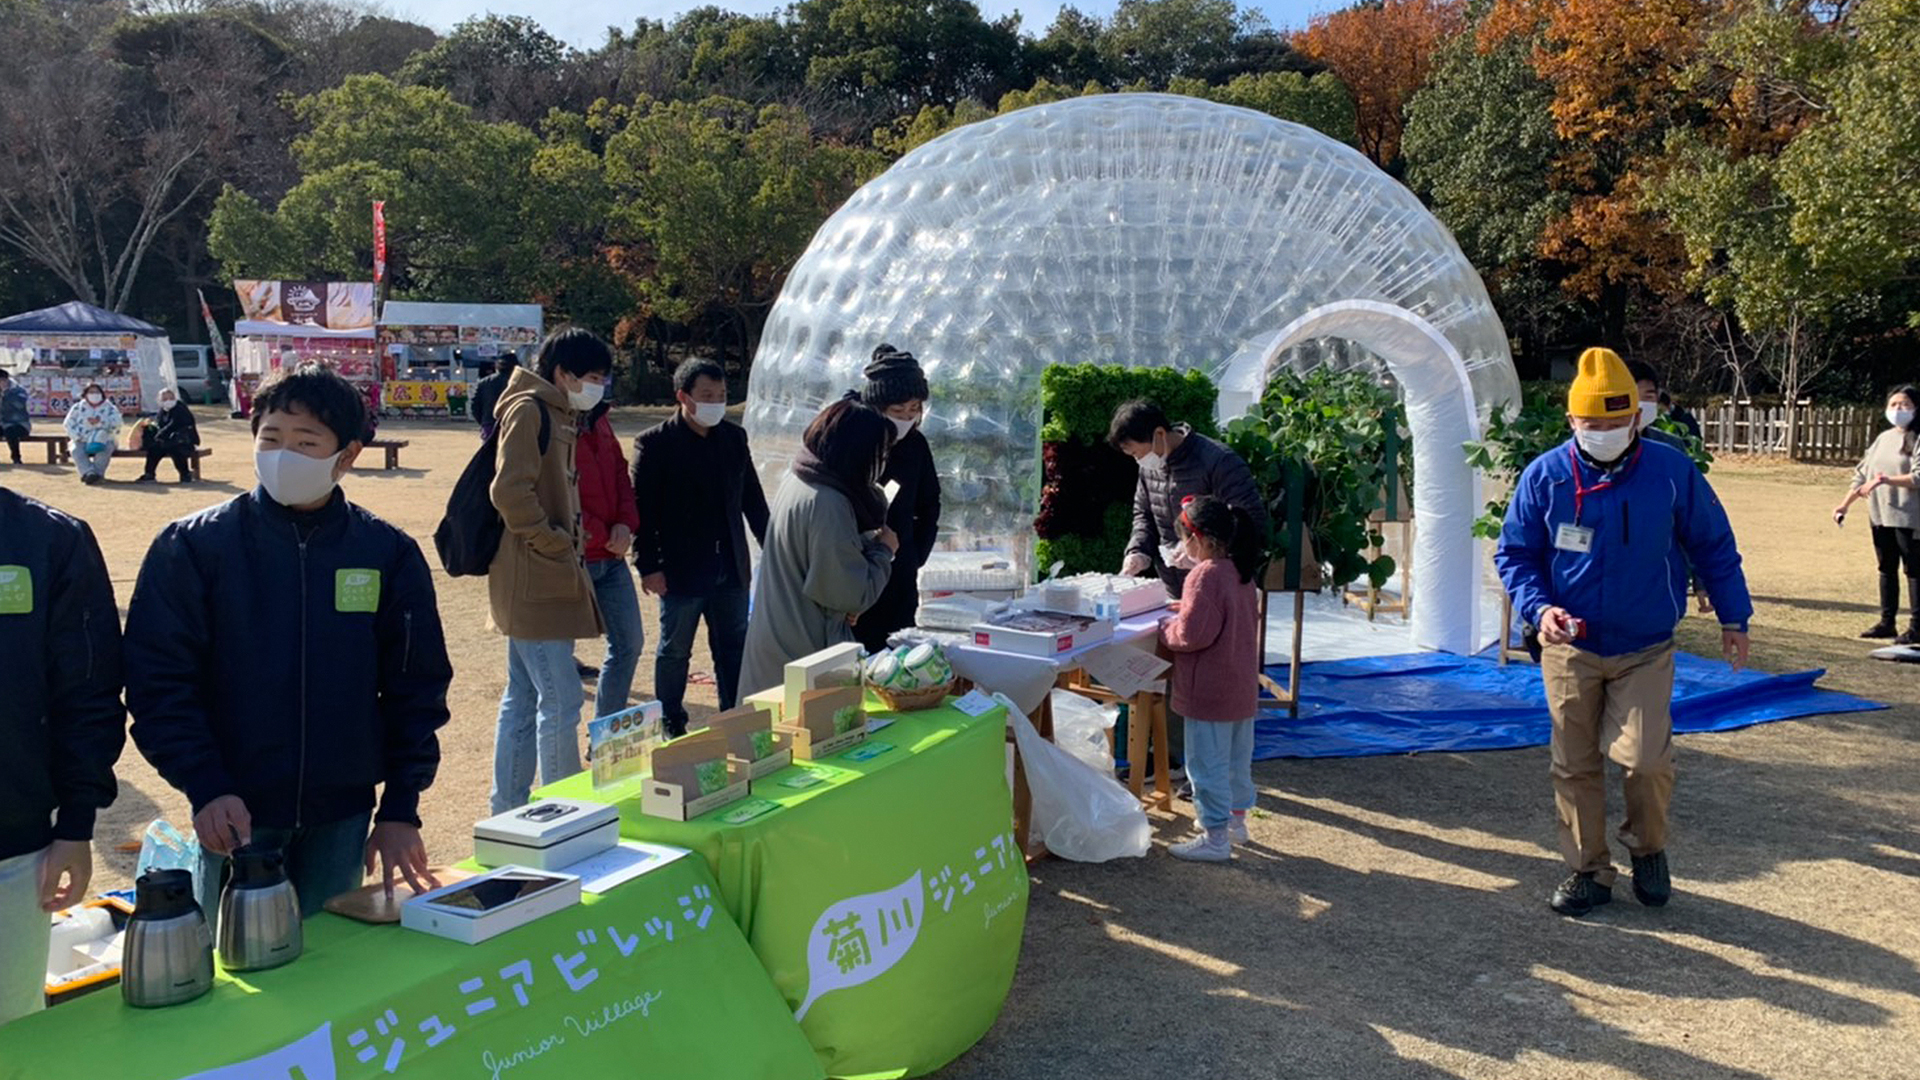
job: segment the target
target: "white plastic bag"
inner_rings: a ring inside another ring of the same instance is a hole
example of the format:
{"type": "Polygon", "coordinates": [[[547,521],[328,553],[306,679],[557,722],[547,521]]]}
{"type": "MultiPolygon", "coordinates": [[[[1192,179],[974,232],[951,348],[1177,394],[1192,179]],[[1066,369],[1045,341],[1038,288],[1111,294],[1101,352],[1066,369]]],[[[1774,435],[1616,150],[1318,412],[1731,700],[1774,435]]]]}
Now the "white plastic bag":
{"type": "Polygon", "coordinates": [[[1054,735],[1054,743],[1094,769],[1111,774],[1116,766],[1109,735],[1117,723],[1118,707],[1101,705],[1074,692],[1056,688],[1051,693],[1054,735]]]}
{"type": "Polygon", "coordinates": [[[143,833],[142,845],[135,871],[136,877],[151,869],[186,869],[193,875],[197,884],[200,873],[201,851],[197,836],[189,832],[184,834],[164,819],[154,819],[143,833]]]}
{"type": "Polygon", "coordinates": [[[1143,807],[1113,776],[1111,770],[1099,771],[1040,736],[1024,714],[1010,706],[1008,712],[1032,797],[1031,831],[1054,854],[1073,861],[1100,862],[1126,857],[1143,857],[1150,847],[1150,827],[1143,807]]]}

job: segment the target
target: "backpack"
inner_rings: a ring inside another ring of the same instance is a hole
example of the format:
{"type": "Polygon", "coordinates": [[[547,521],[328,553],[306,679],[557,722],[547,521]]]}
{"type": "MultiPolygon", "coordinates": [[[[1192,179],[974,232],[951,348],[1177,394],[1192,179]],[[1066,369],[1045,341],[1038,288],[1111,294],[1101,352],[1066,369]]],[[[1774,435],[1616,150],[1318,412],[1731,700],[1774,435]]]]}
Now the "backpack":
{"type": "MultiPolygon", "coordinates": [[[[505,531],[504,521],[491,501],[490,488],[496,474],[499,432],[497,425],[467,464],[449,496],[446,511],[434,534],[434,543],[443,568],[451,576],[482,576],[487,574],[505,531]]],[[[540,411],[539,450],[543,457],[549,448],[551,431],[550,413],[545,402],[535,399],[540,411]]]]}

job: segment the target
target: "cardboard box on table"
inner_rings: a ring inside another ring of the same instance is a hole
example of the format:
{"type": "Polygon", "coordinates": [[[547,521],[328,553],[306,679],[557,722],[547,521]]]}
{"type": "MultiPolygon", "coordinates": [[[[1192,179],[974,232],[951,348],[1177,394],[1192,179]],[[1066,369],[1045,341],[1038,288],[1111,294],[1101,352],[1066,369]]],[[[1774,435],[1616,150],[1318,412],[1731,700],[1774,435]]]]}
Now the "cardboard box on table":
{"type": "Polygon", "coordinates": [[[850,642],[825,649],[787,664],[784,670],[783,709],[780,715],[782,724],[795,724],[800,711],[802,695],[810,691],[830,688],[859,687],[861,682],[863,652],[859,644],[850,642]]]}
{"type": "Polygon", "coordinates": [[[751,707],[760,709],[770,714],[774,724],[781,724],[785,715],[785,694],[784,687],[775,687],[745,695],[741,700],[742,707],[751,707]]]}
{"type": "Polygon", "coordinates": [[[773,729],[773,713],[758,707],[746,706],[717,715],[709,721],[709,730],[720,734],[727,740],[729,764],[752,780],[758,780],[791,764],[793,755],[791,735],[773,729]]]}
{"type": "Polygon", "coordinates": [[[863,742],[867,736],[863,689],[857,686],[810,691],[802,695],[796,714],[796,722],[779,725],[774,730],[790,736],[793,756],[796,760],[818,760],[843,752],[863,742]]]}
{"type": "Polygon", "coordinates": [[[647,778],[642,799],[642,812],[652,816],[685,821],[746,797],[750,786],[746,772],[729,763],[727,738],[721,733],[709,730],[676,739],[655,749],[652,754],[653,774],[647,778]]]}
{"type": "Polygon", "coordinates": [[[1049,658],[1110,639],[1113,635],[1113,623],[1067,612],[1034,610],[1008,612],[972,627],[974,646],[987,649],[1049,658]]]}

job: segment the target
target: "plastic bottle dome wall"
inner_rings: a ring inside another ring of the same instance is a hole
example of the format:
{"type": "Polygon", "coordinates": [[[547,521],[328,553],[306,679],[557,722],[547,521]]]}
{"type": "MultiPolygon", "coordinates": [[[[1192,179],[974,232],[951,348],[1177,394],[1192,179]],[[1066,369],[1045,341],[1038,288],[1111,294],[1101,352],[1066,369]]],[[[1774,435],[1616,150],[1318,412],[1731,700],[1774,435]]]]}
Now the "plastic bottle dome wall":
{"type": "MultiPolygon", "coordinates": [[[[1039,379],[1049,365],[1092,362],[1202,370],[1223,387],[1223,412],[1251,402],[1273,364],[1383,364],[1405,387],[1418,458],[1430,457],[1450,441],[1453,460],[1491,407],[1518,397],[1506,339],[1481,280],[1446,229],[1403,187],[1354,150],[1311,129],[1249,110],[1173,95],[1117,93],[1037,106],[960,128],[917,148],[857,192],[817,233],[778,297],[756,356],[748,389],[746,422],[770,493],[779,484],[813,415],[841,392],[858,387],[873,347],[885,341],[918,355],[933,391],[926,426],[946,495],[942,539],[950,546],[1029,546],[1039,490],[1039,379]],[[1424,398],[1437,395],[1449,422],[1433,425],[1424,398]]],[[[1415,503],[1426,513],[1427,474],[1417,464],[1415,503]]],[[[1433,477],[1459,488],[1458,468],[1433,477]]]]}

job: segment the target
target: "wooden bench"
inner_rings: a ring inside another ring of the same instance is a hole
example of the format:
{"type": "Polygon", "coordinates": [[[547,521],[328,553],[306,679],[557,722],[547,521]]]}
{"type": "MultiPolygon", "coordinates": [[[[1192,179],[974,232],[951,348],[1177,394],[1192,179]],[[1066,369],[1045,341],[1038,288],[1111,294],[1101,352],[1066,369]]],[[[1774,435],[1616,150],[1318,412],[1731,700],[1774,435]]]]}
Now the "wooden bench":
{"type": "MultiPolygon", "coordinates": [[[[45,444],[49,465],[66,465],[72,463],[70,441],[65,435],[59,436],[26,436],[22,442],[32,441],[45,444]]],[[[189,452],[189,468],[191,476],[196,480],[201,479],[201,459],[211,455],[213,451],[205,447],[197,447],[189,452]]],[[[145,461],[146,451],[137,449],[116,448],[113,455],[115,459],[127,458],[145,461]]]]}
{"type": "Polygon", "coordinates": [[[376,439],[365,443],[365,449],[379,449],[384,451],[384,469],[389,471],[399,469],[399,457],[400,451],[410,445],[409,440],[386,440],[376,439]]]}
{"type": "Polygon", "coordinates": [[[67,459],[69,451],[67,435],[34,435],[30,434],[22,437],[20,441],[24,444],[38,443],[45,447],[47,464],[52,465],[60,464],[67,459]]]}
{"type": "MultiPolygon", "coordinates": [[[[197,447],[188,452],[190,474],[195,481],[201,480],[201,459],[211,455],[213,451],[205,447],[197,447]]],[[[146,450],[125,449],[115,449],[114,458],[130,458],[144,461],[147,454],[146,450]]]]}

